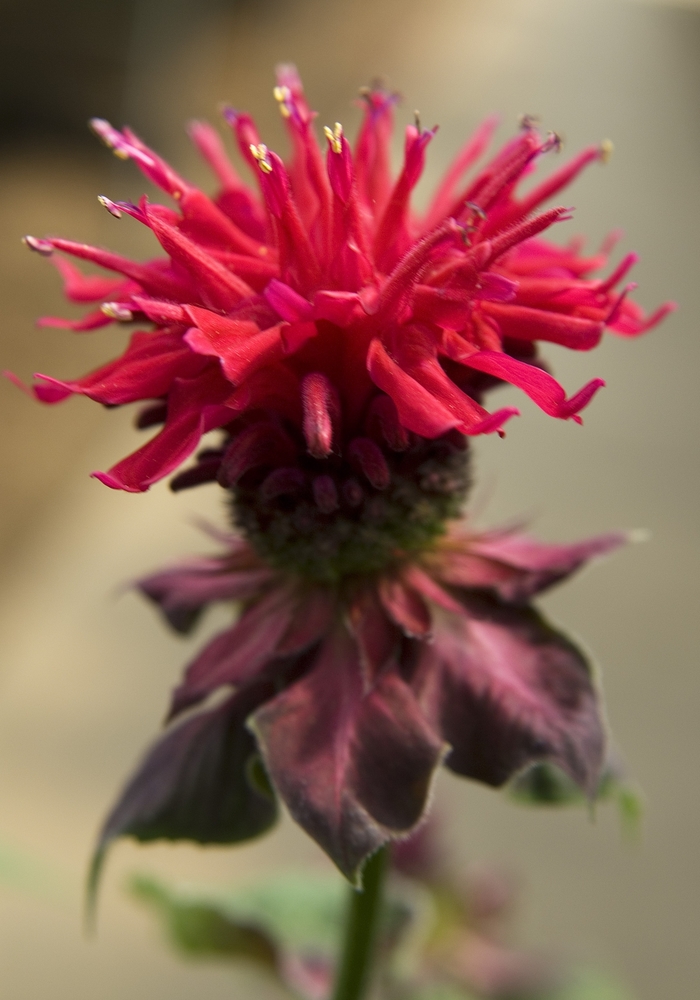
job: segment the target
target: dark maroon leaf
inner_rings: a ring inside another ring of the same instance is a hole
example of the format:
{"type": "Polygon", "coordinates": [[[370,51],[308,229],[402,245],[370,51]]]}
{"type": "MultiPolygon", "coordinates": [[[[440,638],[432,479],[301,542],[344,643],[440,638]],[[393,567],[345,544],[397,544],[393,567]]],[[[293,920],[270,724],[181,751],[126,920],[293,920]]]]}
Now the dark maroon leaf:
{"type": "Polygon", "coordinates": [[[598,701],[587,662],[574,643],[555,630],[533,609],[509,606],[489,598],[472,594],[463,597],[464,614],[456,615],[434,610],[434,643],[421,645],[411,680],[428,717],[452,748],[445,763],[454,772],[499,787],[518,771],[535,761],[548,761],[558,766],[590,795],[595,794],[603,758],[604,736],[598,701]]]}
{"type": "Polygon", "coordinates": [[[258,688],[230,696],[215,708],[203,711],[171,726],[150,748],[123,790],[103,825],[92,864],[89,886],[90,899],[94,898],[105,853],[115,839],[128,835],[141,842],[157,840],[191,840],[205,844],[226,844],[250,839],[265,831],[275,822],[278,810],[272,793],[266,794],[257,775],[253,774],[257,753],[255,740],[246,727],[246,718],[271,692],[269,686],[258,688]]]}
{"type": "Polygon", "coordinates": [[[338,624],[322,645],[312,670],[258,710],[252,719],[269,774],[296,821],[320,844],[349,879],[356,883],[364,860],[385,842],[412,829],[423,816],[432,776],[443,755],[443,744],[426,721],[410,688],[392,667],[384,669],[372,688],[365,694],[358,647],[344,625],[338,624]]]}

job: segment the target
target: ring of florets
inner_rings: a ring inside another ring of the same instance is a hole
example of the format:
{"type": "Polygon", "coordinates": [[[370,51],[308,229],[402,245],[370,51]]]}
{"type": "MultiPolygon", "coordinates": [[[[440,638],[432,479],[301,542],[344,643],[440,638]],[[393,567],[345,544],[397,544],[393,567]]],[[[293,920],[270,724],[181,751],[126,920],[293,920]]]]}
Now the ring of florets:
{"type": "Polygon", "coordinates": [[[379,489],[363,478],[342,454],[316,459],[309,455],[301,456],[285,487],[271,496],[263,473],[259,469],[244,476],[230,492],[233,522],[269,564],[316,582],[337,583],[351,576],[376,574],[427,549],[445,532],[447,522],[459,516],[470,484],[469,455],[466,439],[455,431],[437,440],[415,439],[405,451],[384,453],[390,473],[388,485],[379,489]]]}

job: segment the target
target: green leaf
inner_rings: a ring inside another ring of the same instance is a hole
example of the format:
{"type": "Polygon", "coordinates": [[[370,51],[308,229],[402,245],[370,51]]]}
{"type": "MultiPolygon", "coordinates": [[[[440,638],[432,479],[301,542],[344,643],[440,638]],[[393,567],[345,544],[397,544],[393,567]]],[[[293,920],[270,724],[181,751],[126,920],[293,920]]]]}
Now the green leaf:
{"type": "Polygon", "coordinates": [[[418,991],[412,992],[409,996],[409,1000],[480,1000],[476,995],[464,989],[453,984],[441,983],[436,983],[421,987],[418,991]]]}
{"type": "Polygon", "coordinates": [[[586,801],[584,794],[571,778],[554,765],[547,762],[539,762],[515,777],[509,786],[509,792],[515,800],[527,805],[558,805],[581,804],[586,801]]]}
{"type": "MultiPolygon", "coordinates": [[[[161,923],[171,944],[183,955],[253,960],[274,973],[283,985],[300,995],[319,995],[318,983],[329,988],[343,933],[349,888],[336,874],[299,871],[286,873],[228,891],[187,886],[172,887],[151,876],[139,875],[131,879],[129,889],[135,898],[149,907],[161,923]]],[[[410,894],[399,890],[387,899],[382,917],[381,938],[389,952],[393,950],[412,922],[414,903],[410,894]]]]}
{"type": "Polygon", "coordinates": [[[7,888],[47,898],[55,899],[67,896],[68,881],[63,872],[54,868],[42,859],[36,857],[22,849],[0,841],[0,887],[7,888]]]}
{"type": "Polygon", "coordinates": [[[591,969],[580,969],[572,976],[570,981],[545,1000],[634,1000],[632,993],[618,981],[599,971],[591,969]]]}
{"type": "Polygon", "coordinates": [[[227,957],[233,959],[248,959],[272,971],[277,967],[278,957],[276,945],[263,930],[244,921],[238,921],[208,903],[173,892],[162,883],[147,876],[135,876],[130,883],[130,890],[133,896],[148,906],[155,912],[162,924],[172,945],[189,957],[227,957]]]}
{"type": "MultiPolygon", "coordinates": [[[[586,796],[574,782],[556,766],[546,762],[539,762],[520,774],[510,783],[508,791],[515,800],[523,804],[538,806],[584,805],[587,801],[586,796]]],[[[616,767],[610,767],[602,775],[596,795],[596,802],[611,801],[617,806],[623,831],[627,836],[633,836],[638,832],[643,815],[643,795],[637,786],[625,778],[616,767]]]]}

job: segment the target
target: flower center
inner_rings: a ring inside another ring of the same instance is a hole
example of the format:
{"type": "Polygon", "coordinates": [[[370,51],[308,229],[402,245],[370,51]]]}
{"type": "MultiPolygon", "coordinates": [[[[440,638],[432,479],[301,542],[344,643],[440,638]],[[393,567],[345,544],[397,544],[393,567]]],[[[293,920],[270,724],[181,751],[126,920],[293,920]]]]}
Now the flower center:
{"type": "Polygon", "coordinates": [[[279,468],[273,477],[249,473],[231,491],[233,521],[267,563],[317,582],[335,583],[349,576],[375,574],[427,548],[445,531],[447,521],[459,516],[469,485],[469,454],[465,438],[455,432],[436,440],[416,439],[404,452],[384,452],[391,476],[385,489],[374,486],[348,460],[335,454],[319,461],[305,454],[294,467],[279,468]]]}

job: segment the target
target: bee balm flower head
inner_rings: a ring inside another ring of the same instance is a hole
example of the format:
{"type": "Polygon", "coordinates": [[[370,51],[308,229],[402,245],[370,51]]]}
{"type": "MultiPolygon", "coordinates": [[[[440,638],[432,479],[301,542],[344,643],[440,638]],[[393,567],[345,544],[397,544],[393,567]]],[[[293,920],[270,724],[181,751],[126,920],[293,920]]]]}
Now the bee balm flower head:
{"type": "Polygon", "coordinates": [[[99,200],[115,216],[128,215],[151,229],[163,252],[144,264],[68,239],[26,239],[29,247],[53,257],[73,301],[98,301],[101,306],[76,324],[49,318],[41,322],[85,330],[119,321],[139,324],[123,355],[82,379],[67,382],[40,374],[33,390],[47,404],[79,392],[109,406],[145,401],[137,426],[161,428],[143,447],[97,477],[110,487],[138,492],[175,471],[174,490],[217,479],[235,496],[235,519],[269,560],[314,576],[337,576],[384,566],[394,549],[420,550],[457,511],[466,487],[466,439],[503,430],[516,408],[484,409],[485,391],[505,381],[519,387],[552,417],[580,422],[579,414],[604,382],[594,379],[569,398],[537,357],[539,341],[589,351],[606,330],[633,337],[657,323],[670,306],[645,319],[623,282],[636,257],[631,253],[607,278],[592,277],[606,263],[606,251],[584,258],[577,242],[561,247],[543,235],[571,214],[567,207],[542,208],[588,164],[605,156],[605,147],[589,147],[524,195],[518,185],[559,144],[555,135],[542,139],[531,120],[477,171],[496,124],[489,118],[463,146],[422,216],[411,210],[411,197],[436,130],[406,127],[403,165],[393,177],[388,156],[397,96],[379,87],[362,91],[364,117],[353,149],[339,124],[325,130],[325,150],[320,147],[299,78],[291,66],[280,67],[275,95],[290,134],[293,155],[287,164],[262,143],[251,117],[227,108],[225,116],[254,179],[255,189],[240,181],[214,129],[196,121],[190,135],[219,180],[219,192],[211,198],[182,178],[128,128],[118,131],[103,120],[93,120],[93,129],[121,158],[131,158],[146,176],[170,196],[174,206],[99,200]],[[195,464],[177,472],[208,431],[222,430],[222,443],[199,452],[195,464]],[[118,277],[84,277],[64,255],[97,263],[118,277]]]}
{"type": "Polygon", "coordinates": [[[607,330],[631,338],[659,322],[670,305],[645,318],[624,285],[634,254],[601,278],[611,243],[589,258],[577,241],[561,247],[548,232],[571,215],[567,207],[545,207],[587,165],[606,156],[606,147],[590,147],[523,194],[520,182],[560,144],[555,134],[542,138],[531,120],[480,168],[496,122],[487,120],[458,153],[424,214],[414,212],[410,201],[436,130],[407,126],[402,167],[393,176],[389,156],[396,96],[377,86],[362,92],[364,117],[353,147],[339,124],[325,128],[322,146],[296,71],[284,66],[274,93],[290,133],[292,156],[286,163],[263,143],[250,116],[229,109],[224,113],[255,186],[242,183],[213,128],[194,122],[190,135],[220,182],[214,198],[189,184],[131,131],[94,120],[97,135],[171,197],[172,205],[99,200],[115,218],[127,215],[153,231],[160,254],[144,263],[65,239],[26,239],[29,247],[54,259],[72,301],[101,303],[80,322],[46,319],[42,322],[84,331],[118,321],[138,324],[123,355],[75,382],[38,374],[33,392],[49,404],[78,392],[109,406],[144,401],[136,424],[159,429],[144,446],[97,477],[111,487],[137,493],[174,472],[173,490],[216,480],[230,492],[234,523],[243,535],[226,557],[155,575],[141,585],[178,630],[189,628],[207,602],[243,601],[242,616],[198,655],[174,694],[171,726],[145,759],[105,824],[100,852],[120,834],[231,843],[259,832],[275,819],[275,793],[351,879],[378,845],[409,833],[424,816],[432,775],[442,760],[455,772],[498,786],[535,761],[555,763],[592,795],[598,782],[604,742],[595,686],[583,654],[527,604],[531,596],[621,540],[617,535],[574,546],[542,546],[519,535],[461,536],[446,533],[468,490],[468,438],[498,432],[518,410],[484,408],[485,393],[501,383],[514,384],[553,418],[575,421],[603,383],[596,378],[569,397],[537,356],[540,341],[590,351],[607,330]],[[69,257],[97,263],[118,277],[84,277],[69,257]],[[207,432],[221,435],[182,470],[207,432]]]}

